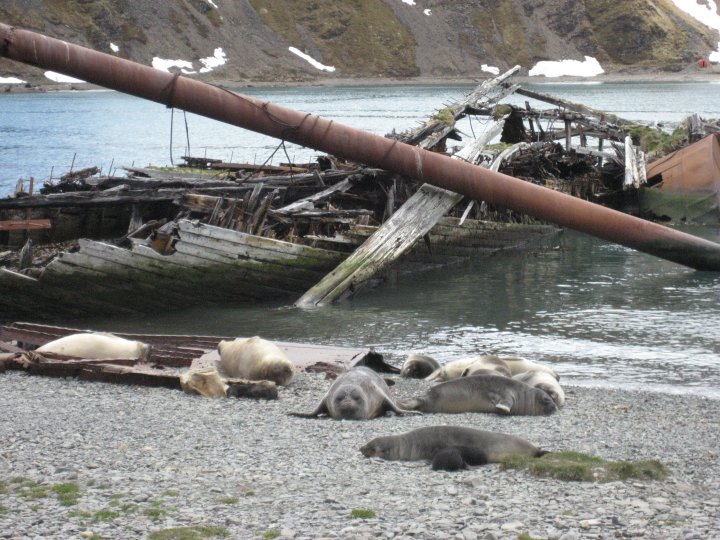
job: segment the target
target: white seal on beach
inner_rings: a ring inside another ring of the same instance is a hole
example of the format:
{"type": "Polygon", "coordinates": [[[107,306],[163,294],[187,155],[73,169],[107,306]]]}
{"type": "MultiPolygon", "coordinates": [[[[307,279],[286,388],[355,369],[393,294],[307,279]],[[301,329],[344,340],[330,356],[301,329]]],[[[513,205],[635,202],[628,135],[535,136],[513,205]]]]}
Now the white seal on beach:
{"type": "Polygon", "coordinates": [[[286,387],[291,381],[295,373],[295,366],[278,346],[271,342],[256,336],[249,338],[238,338],[232,341],[221,341],[218,345],[218,351],[220,355],[220,363],[227,377],[254,380],[269,380],[286,387]]]}

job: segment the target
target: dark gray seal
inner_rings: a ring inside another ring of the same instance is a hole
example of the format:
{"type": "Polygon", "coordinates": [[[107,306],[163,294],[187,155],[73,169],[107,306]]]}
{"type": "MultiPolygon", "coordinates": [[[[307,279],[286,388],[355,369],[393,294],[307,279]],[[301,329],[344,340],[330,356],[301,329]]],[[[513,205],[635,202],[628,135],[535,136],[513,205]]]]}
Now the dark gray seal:
{"type": "Polygon", "coordinates": [[[404,408],[430,413],[490,412],[513,415],[545,415],[553,413],[556,409],[556,405],[547,393],[516,380],[498,375],[481,375],[460,378],[438,384],[429,389],[423,396],[399,404],[404,408]]]}
{"type": "Polygon", "coordinates": [[[400,435],[377,437],[360,448],[361,453],[366,457],[376,457],[387,460],[432,460],[432,467],[436,470],[457,470],[465,468],[469,465],[480,465],[499,462],[505,457],[514,454],[520,454],[538,457],[548,453],[523,439],[510,435],[464,427],[450,426],[431,426],[417,429],[400,435]]]}
{"type": "Polygon", "coordinates": [[[440,368],[440,364],[433,358],[425,355],[411,354],[406,359],[403,365],[400,373],[401,377],[420,379],[424,379],[436,370],[440,368]]]}
{"type": "Polygon", "coordinates": [[[383,378],[376,372],[366,367],[360,366],[342,374],[335,380],[317,408],[312,413],[289,413],[294,416],[305,417],[316,417],[320,415],[327,415],[335,419],[358,420],[372,419],[384,415],[390,410],[399,415],[406,414],[419,414],[414,411],[405,410],[399,407],[390,395],[388,386],[383,378]]]}

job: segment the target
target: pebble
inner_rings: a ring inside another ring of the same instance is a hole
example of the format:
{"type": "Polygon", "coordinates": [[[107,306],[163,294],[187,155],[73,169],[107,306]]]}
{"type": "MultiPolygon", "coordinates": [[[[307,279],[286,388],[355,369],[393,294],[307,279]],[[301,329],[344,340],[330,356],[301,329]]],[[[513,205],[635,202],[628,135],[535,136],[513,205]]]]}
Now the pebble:
{"type": "MultiPolygon", "coordinates": [[[[0,500],[0,538],[113,538],[146,537],[152,532],[169,528],[205,525],[225,527],[229,538],[261,539],[271,530],[282,538],[455,538],[459,540],[504,540],[524,534],[556,540],[635,537],[691,540],[720,536],[720,467],[715,450],[719,436],[717,423],[707,425],[707,418],[720,418],[720,402],[702,397],[573,387],[565,407],[550,417],[509,417],[481,414],[394,416],[363,422],[339,422],[327,419],[307,420],[286,415],[288,411],[313,410],[329,385],[321,375],[303,374],[273,402],[206,399],[171,390],[29,376],[10,371],[0,376],[0,486],[5,492],[0,500]],[[402,463],[363,458],[357,449],[373,437],[439,424],[460,425],[508,433],[527,439],[546,449],[586,452],[611,460],[660,459],[672,472],[666,480],[599,483],[566,482],[537,478],[520,471],[502,471],[496,464],[453,473],[433,472],[427,462],[402,463]],[[79,486],[78,504],[63,507],[50,487],[72,481],[79,486]],[[48,494],[28,501],[11,479],[39,482],[48,494]],[[102,509],[119,515],[105,522],[92,519],[102,509]],[[372,510],[374,517],[353,517],[353,510],[372,510]]],[[[405,398],[419,393],[427,382],[399,380],[391,392],[405,398]]]]}

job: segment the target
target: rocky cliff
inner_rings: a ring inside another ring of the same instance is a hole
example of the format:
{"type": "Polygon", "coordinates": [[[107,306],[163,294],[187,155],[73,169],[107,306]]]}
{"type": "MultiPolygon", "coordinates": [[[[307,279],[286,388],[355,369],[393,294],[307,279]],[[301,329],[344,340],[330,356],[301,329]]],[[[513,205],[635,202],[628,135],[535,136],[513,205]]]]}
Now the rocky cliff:
{"type": "MultiPolygon", "coordinates": [[[[185,69],[208,81],[308,81],[338,78],[476,78],[483,75],[483,65],[505,69],[519,63],[526,71],[541,60],[596,58],[607,72],[641,69],[680,71],[718,47],[718,34],[678,9],[671,0],[635,0],[626,3],[609,0],[174,0],[166,2],[135,0],[0,0],[0,21],[147,64],[155,59],[185,61],[185,69]],[[289,50],[293,46],[321,64],[336,69],[323,71],[289,50]],[[206,63],[214,57],[223,63],[206,63]]],[[[0,77],[16,76],[32,83],[48,82],[39,71],[5,60],[0,60],[0,77]]]]}

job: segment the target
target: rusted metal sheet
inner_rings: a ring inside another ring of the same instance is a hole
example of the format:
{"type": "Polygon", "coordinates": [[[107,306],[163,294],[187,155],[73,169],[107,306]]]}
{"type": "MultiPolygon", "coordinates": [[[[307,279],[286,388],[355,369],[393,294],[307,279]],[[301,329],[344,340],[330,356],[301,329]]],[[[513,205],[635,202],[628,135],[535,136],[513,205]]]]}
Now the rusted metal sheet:
{"type": "Polygon", "coordinates": [[[720,245],[517,179],[386,138],[370,134],[317,116],[288,109],[225,89],[162,71],[35,33],[0,24],[0,53],[6,57],[84,80],[102,86],[191,112],[362,163],[412,177],[465,195],[473,199],[482,200],[583,232],[701,270],[720,270],[720,245]]]}
{"type": "Polygon", "coordinates": [[[52,221],[49,219],[27,219],[25,220],[14,220],[0,221],[0,231],[30,230],[45,229],[52,229],[52,221]]]}
{"type": "Polygon", "coordinates": [[[661,183],[656,184],[658,189],[677,192],[700,192],[715,193],[718,197],[720,203],[720,133],[714,133],[688,146],[650,163],[646,168],[648,181],[661,175],[661,183]]]}

